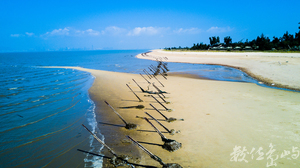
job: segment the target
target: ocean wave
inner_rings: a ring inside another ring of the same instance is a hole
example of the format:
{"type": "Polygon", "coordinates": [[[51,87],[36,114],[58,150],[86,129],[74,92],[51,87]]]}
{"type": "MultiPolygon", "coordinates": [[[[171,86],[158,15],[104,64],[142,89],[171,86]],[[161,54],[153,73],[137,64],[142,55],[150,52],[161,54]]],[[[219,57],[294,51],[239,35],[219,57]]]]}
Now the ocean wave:
{"type": "Polygon", "coordinates": [[[56,115],[60,113],[62,113],[74,107],[80,100],[78,100],[78,101],[74,103],[74,104],[67,108],[55,113],[53,113],[49,115],[34,121],[21,125],[5,130],[0,132],[0,134],[3,133],[4,133],[17,129],[25,127],[29,125],[31,125],[39,122],[51,117],[56,115]]]}
{"type": "MultiPolygon", "coordinates": [[[[0,115],[1,116],[2,116],[14,113],[21,112],[36,108],[40,106],[47,105],[45,104],[50,104],[61,101],[69,99],[72,99],[76,97],[76,95],[73,97],[69,97],[58,99],[56,99],[52,100],[52,99],[49,101],[38,104],[35,103],[33,106],[29,106],[28,108],[28,106],[22,109],[23,108],[17,108],[17,110],[9,111],[5,110],[8,112],[1,114],[0,115]]],[[[33,98],[29,98],[29,99],[24,100],[24,102],[27,102],[31,100],[33,98]]],[[[0,106],[0,108],[4,107],[6,106],[0,106]]],[[[44,98],[47,99],[49,98],[44,98]]]]}
{"type": "Polygon", "coordinates": [[[22,103],[14,103],[6,105],[7,106],[16,106],[22,103]]]}
{"type": "Polygon", "coordinates": [[[36,99],[38,100],[30,101],[33,103],[40,101],[40,99],[36,99]]]}
{"type": "Polygon", "coordinates": [[[15,88],[9,88],[6,90],[15,90],[19,88],[17,87],[13,87],[15,88]]]}
{"type": "MultiPolygon", "coordinates": [[[[101,134],[99,129],[97,125],[98,125],[96,120],[95,107],[96,107],[94,102],[92,100],[88,100],[88,102],[92,104],[92,105],[89,109],[86,117],[89,124],[92,128],[92,132],[98,136],[100,140],[104,142],[104,136],[101,134]]],[[[91,167],[98,168],[102,168],[103,160],[103,158],[101,157],[96,156],[87,154],[85,160],[84,158],[85,166],[86,167],[91,167]]],[[[89,152],[98,153],[105,147],[99,143],[92,135],[89,136],[90,141],[89,141],[91,150],[90,148],[89,152]]]]}

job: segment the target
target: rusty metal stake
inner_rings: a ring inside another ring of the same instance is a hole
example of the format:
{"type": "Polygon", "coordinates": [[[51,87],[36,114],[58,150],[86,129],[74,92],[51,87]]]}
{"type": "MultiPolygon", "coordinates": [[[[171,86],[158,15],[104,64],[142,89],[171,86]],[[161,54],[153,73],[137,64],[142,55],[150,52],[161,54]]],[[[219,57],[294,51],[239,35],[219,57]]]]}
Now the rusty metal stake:
{"type": "Polygon", "coordinates": [[[137,145],[138,145],[138,147],[144,151],[146,153],[153,159],[158,162],[162,165],[165,165],[165,163],[157,156],[153,154],[148,150],[132,138],[129,136],[125,136],[128,138],[132,141],[137,145]]]}
{"type": "Polygon", "coordinates": [[[154,83],[152,84],[158,92],[162,94],[163,93],[167,93],[167,92],[160,90],[154,83]]]}
{"type": "Polygon", "coordinates": [[[131,129],[136,129],[137,127],[137,125],[132,123],[127,123],[123,117],[106,101],[104,101],[115,113],[115,114],[119,115],[118,116],[125,124],[126,125],[125,128],[130,130],[131,129]]]}
{"type": "Polygon", "coordinates": [[[154,76],[154,77],[164,88],[164,85],[154,76]]]}
{"type": "Polygon", "coordinates": [[[145,74],[149,77],[150,80],[152,76],[144,69],[145,70],[143,70],[145,74]]]}
{"type": "Polygon", "coordinates": [[[149,105],[151,106],[160,114],[167,120],[168,120],[168,117],[167,117],[156,108],[151,104],[149,105]]]}
{"type": "MultiPolygon", "coordinates": [[[[159,95],[161,94],[156,94],[167,104],[171,103],[169,102],[168,102],[161,96],[159,95]]],[[[162,95],[164,96],[163,93],[162,95]]]]}
{"type": "Polygon", "coordinates": [[[145,112],[145,114],[147,114],[149,116],[159,124],[168,132],[173,135],[174,135],[175,131],[174,129],[169,130],[168,128],[167,128],[155,118],[151,115],[149,113],[145,112]]]}
{"type": "Polygon", "coordinates": [[[139,98],[139,96],[132,90],[128,84],[125,85],[133,92],[133,93],[139,100],[139,102],[143,102],[143,100],[139,98]]]}
{"type": "Polygon", "coordinates": [[[164,143],[165,144],[161,147],[171,152],[175,151],[181,148],[182,146],[183,145],[175,140],[169,139],[168,139],[152,124],[145,116],[145,119],[156,131],[161,137],[161,138],[164,143]]]}
{"type": "Polygon", "coordinates": [[[118,155],[110,148],[102,141],[93,133],[83,124],[81,125],[92,135],[93,135],[94,138],[109,150],[114,156],[118,157],[118,155]]]}
{"type": "Polygon", "coordinates": [[[129,136],[125,136],[128,138],[137,145],[138,145],[138,147],[146,153],[153,159],[158,162],[164,167],[162,168],[182,168],[182,166],[178,165],[180,164],[174,163],[164,163],[161,158],[160,158],[157,156],[153,154],[148,150],[132,138],[129,136]]]}
{"type": "Polygon", "coordinates": [[[151,84],[141,73],[139,74],[149,83],[147,84],[151,84]]]}
{"type": "Polygon", "coordinates": [[[151,106],[160,114],[165,118],[168,123],[169,121],[169,123],[177,120],[182,121],[184,121],[184,119],[179,119],[171,117],[167,118],[169,117],[167,117],[161,112],[151,104],[149,105],[151,106]]]}
{"type": "Polygon", "coordinates": [[[169,109],[166,107],[160,102],[152,95],[150,96],[155,99],[157,103],[158,102],[162,107],[164,107],[166,111],[171,112],[172,110],[173,109],[169,109]]]}
{"type": "Polygon", "coordinates": [[[167,81],[167,79],[164,74],[160,73],[158,74],[162,75],[167,81]]]}
{"type": "Polygon", "coordinates": [[[137,82],[133,79],[132,79],[137,85],[141,90],[142,92],[146,92],[143,88],[139,86],[137,82]]]}
{"type": "Polygon", "coordinates": [[[167,141],[171,141],[171,139],[166,138],[156,126],[154,126],[152,122],[151,122],[145,117],[144,119],[152,126],[161,137],[162,139],[162,141],[166,142],[167,141]]]}
{"type": "Polygon", "coordinates": [[[149,67],[147,68],[154,74],[151,76],[155,76],[155,72],[149,67]]]}

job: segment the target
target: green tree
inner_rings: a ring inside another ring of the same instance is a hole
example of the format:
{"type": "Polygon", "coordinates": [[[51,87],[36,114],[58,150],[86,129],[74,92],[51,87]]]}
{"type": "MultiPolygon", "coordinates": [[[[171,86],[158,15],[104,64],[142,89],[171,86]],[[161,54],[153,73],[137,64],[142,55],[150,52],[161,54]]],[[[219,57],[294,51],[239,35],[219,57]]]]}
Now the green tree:
{"type": "Polygon", "coordinates": [[[215,36],[211,37],[209,37],[210,43],[210,45],[214,45],[220,42],[220,39],[218,35],[217,37],[215,36]]]}
{"type": "MultiPolygon", "coordinates": [[[[297,28],[299,28],[299,32],[297,33],[296,31],[295,36],[296,45],[300,46],[300,26],[297,28]]],[[[298,24],[300,25],[300,21],[298,24]]]]}
{"type": "Polygon", "coordinates": [[[272,44],[272,48],[274,48],[278,49],[279,45],[280,45],[280,41],[279,38],[278,38],[274,36],[273,37],[272,44]]]}
{"type": "Polygon", "coordinates": [[[258,36],[255,42],[256,46],[259,46],[259,50],[269,50],[271,49],[270,40],[268,37],[264,36],[264,34],[261,34],[261,36],[258,36]]]}
{"type": "Polygon", "coordinates": [[[227,46],[231,44],[232,44],[232,38],[230,36],[226,36],[225,38],[224,36],[224,42],[226,46],[227,44],[227,46]]]}

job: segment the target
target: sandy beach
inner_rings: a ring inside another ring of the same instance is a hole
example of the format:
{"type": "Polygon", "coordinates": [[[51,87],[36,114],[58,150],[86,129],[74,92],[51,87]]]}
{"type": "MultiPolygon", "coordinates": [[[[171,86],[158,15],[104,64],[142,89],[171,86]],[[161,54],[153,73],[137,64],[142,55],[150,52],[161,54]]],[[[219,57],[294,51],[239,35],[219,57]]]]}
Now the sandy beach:
{"type": "MultiPolygon", "coordinates": [[[[129,135],[139,142],[145,147],[158,156],[166,163],[177,163],[184,167],[271,167],[298,167],[300,163],[299,153],[300,147],[300,94],[296,92],[286,91],[262,87],[251,83],[247,83],[216,81],[174,76],[168,76],[167,81],[161,76],[157,77],[166,87],[162,87],[155,79],[149,80],[157,85],[160,89],[168,92],[166,100],[171,104],[163,104],[174,111],[168,112],[153,99],[145,95],[131,79],[135,79],[145,90],[149,84],[139,75],[87,69],[75,67],[68,67],[89,72],[96,77],[93,85],[89,91],[92,99],[96,104],[96,109],[98,116],[99,127],[106,138],[105,142],[119,154],[125,154],[133,156],[138,164],[162,167],[155,161],[127,140],[125,135],[129,135]],[[151,103],[160,110],[168,117],[183,118],[185,121],[177,121],[170,123],[161,121],[166,127],[181,132],[174,135],[169,134],[160,126],[152,120],[152,121],[164,134],[168,138],[182,143],[182,148],[174,152],[169,152],[161,147],[163,143],[160,137],[146,121],[135,116],[142,116],[146,118],[145,111],[149,113],[158,119],[164,119],[148,104],[151,103]],[[108,101],[128,122],[135,123],[139,125],[137,130],[126,130],[122,121],[105,105],[104,100],[108,101]],[[127,88],[126,83],[130,86],[144,102],[139,102],[132,92],[127,88]],[[121,107],[136,106],[144,105],[145,109],[124,109],[121,107]]],[[[103,151],[105,155],[111,156],[105,148],[103,151]]],[[[153,87],[148,88],[155,91],[153,87]]]]}
{"type": "Polygon", "coordinates": [[[272,86],[276,86],[282,88],[286,88],[296,90],[300,90],[300,78],[297,72],[300,72],[300,53],[281,53],[269,52],[271,53],[263,52],[209,52],[205,51],[195,52],[175,52],[159,50],[154,50],[146,54],[141,54],[136,57],[143,59],[147,59],[156,60],[156,58],[161,58],[165,57],[169,60],[163,60],[169,62],[194,63],[203,64],[224,65],[236,68],[241,70],[245,72],[249,75],[260,81],[262,81],[266,84],[272,86]]]}

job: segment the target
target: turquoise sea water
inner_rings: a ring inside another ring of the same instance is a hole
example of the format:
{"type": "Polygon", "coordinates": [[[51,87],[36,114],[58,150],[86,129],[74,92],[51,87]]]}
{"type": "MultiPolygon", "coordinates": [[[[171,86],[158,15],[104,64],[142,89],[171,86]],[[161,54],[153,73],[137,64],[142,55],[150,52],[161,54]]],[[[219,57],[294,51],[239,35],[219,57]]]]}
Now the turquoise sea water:
{"type": "MultiPolygon", "coordinates": [[[[84,129],[81,124],[87,125],[92,131],[97,132],[98,137],[105,139],[98,128],[94,113],[95,105],[93,101],[89,98],[88,91],[94,80],[93,76],[88,73],[80,71],[68,69],[50,68],[44,68],[41,66],[78,66],[86,68],[97,69],[120,72],[137,73],[143,73],[143,69],[147,69],[151,64],[155,66],[155,61],[144,60],[135,58],[135,55],[148,51],[146,50],[131,50],[121,51],[91,51],[57,52],[13,53],[0,53],[0,120],[1,124],[0,129],[0,159],[1,167],[101,167],[102,163],[102,159],[79,152],[77,149],[89,149],[90,152],[98,153],[102,147],[84,129]]],[[[172,71],[193,73],[203,77],[218,80],[259,83],[240,71],[235,69],[221,66],[189,64],[174,63],[168,63],[168,68],[172,71]]]]}
{"type": "MultiPolygon", "coordinates": [[[[47,52],[25,53],[0,53],[0,87],[0,120],[1,124],[0,131],[0,159],[1,167],[80,167],[101,167],[102,163],[101,158],[96,158],[77,151],[77,149],[91,149],[88,151],[97,153],[101,150],[101,146],[83,128],[81,124],[87,125],[93,132],[97,132],[98,137],[104,138],[97,126],[94,111],[95,106],[93,101],[89,99],[88,91],[94,80],[93,76],[85,72],[69,69],[43,68],[40,66],[79,66],[88,68],[124,72],[137,72],[137,66],[129,59],[138,60],[133,57],[137,54],[146,51],[136,50],[134,51],[89,51],[67,52],[47,52]]],[[[142,62],[147,63],[152,61],[138,61],[139,66],[142,62]]]]}

